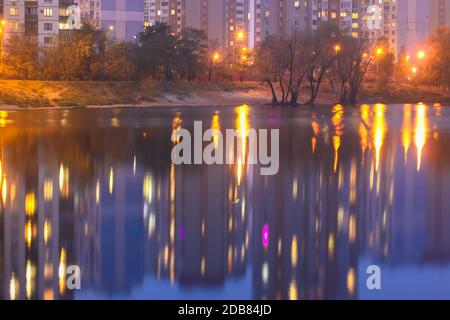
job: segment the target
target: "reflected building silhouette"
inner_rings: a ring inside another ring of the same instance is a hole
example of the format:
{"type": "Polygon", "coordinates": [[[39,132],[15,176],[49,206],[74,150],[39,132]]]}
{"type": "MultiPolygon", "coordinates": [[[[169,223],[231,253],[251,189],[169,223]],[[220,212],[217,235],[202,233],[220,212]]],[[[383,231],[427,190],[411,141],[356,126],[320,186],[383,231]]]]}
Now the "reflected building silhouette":
{"type": "Polygon", "coordinates": [[[388,266],[438,264],[447,265],[450,261],[450,239],[444,227],[450,223],[445,195],[450,183],[448,146],[450,139],[447,131],[440,130],[442,109],[422,105],[391,108],[381,105],[364,105],[357,109],[349,109],[342,106],[310,112],[255,109],[245,106],[229,109],[160,113],[149,109],[149,121],[130,126],[130,115],[116,110],[107,116],[94,110],[86,125],[80,113],[52,111],[47,117],[52,124],[47,129],[19,126],[33,121],[27,115],[13,114],[0,132],[1,144],[0,282],[2,299],[74,299],[84,292],[92,292],[103,297],[130,296],[136,288],[147,287],[150,278],[186,293],[192,288],[213,289],[223,288],[230,282],[251,279],[251,299],[357,299],[361,262],[365,257],[388,266]],[[257,165],[248,165],[248,142],[234,165],[173,165],[170,161],[171,148],[176,141],[170,141],[172,130],[179,127],[192,129],[193,121],[200,119],[217,129],[237,128],[244,137],[250,128],[280,128],[280,172],[274,176],[261,176],[257,165]],[[66,267],[79,264],[82,274],[82,292],[68,290],[66,267]]]}

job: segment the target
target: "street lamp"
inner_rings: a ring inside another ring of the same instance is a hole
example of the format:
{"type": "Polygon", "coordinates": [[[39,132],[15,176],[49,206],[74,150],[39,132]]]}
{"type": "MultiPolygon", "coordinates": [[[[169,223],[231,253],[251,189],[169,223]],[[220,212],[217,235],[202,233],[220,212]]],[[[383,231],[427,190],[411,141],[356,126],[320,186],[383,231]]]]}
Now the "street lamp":
{"type": "Polygon", "coordinates": [[[337,44],[334,46],[335,56],[335,76],[337,80],[337,77],[338,61],[337,57],[339,53],[342,49],[341,45],[337,44]]]}
{"type": "Polygon", "coordinates": [[[426,55],[425,51],[421,50],[417,52],[418,61],[419,65],[418,72],[419,70],[419,76],[421,79],[422,71],[422,60],[424,60],[426,56],[426,55]]]}
{"type": "MultiPolygon", "coordinates": [[[[238,31],[236,35],[236,39],[241,42],[241,48],[244,48],[243,43],[245,36],[245,35],[243,31],[238,31]]],[[[233,40],[233,70],[235,66],[235,61],[236,49],[233,40]]]]}
{"type": "Polygon", "coordinates": [[[383,54],[383,50],[382,48],[378,48],[376,49],[377,65],[377,82],[379,79],[379,60],[380,56],[383,54]]]}
{"type": "Polygon", "coordinates": [[[417,56],[419,60],[423,60],[425,58],[426,54],[425,52],[421,50],[422,51],[418,51],[417,56]]]}

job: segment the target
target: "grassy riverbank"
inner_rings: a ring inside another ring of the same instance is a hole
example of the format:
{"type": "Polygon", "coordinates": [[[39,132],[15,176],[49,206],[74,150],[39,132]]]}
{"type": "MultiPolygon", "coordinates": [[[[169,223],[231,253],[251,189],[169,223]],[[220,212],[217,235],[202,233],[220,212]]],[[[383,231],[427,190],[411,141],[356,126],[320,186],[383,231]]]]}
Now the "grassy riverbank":
{"type": "Polygon", "coordinates": [[[256,90],[260,85],[253,83],[215,83],[201,82],[157,83],[149,81],[145,82],[105,82],[83,81],[78,82],[56,81],[33,81],[11,80],[0,80],[0,106],[7,106],[30,107],[61,107],[76,106],[132,104],[136,97],[142,97],[142,100],[149,103],[161,101],[168,95],[170,99],[174,99],[181,102],[191,95],[207,92],[243,92],[249,90],[256,90]]]}
{"type": "MultiPolygon", "coordinates": [[[[254,105],[270,103],[271,97],[268,88],[263,84],[252,82],[241,83],[237,82],[194,82],[156,83],[151,81],[143,82],[105,82],[83,81],[78,82],[56,81],[40,81],[0,80],[0,108],[11,107],[76,107],[122,105],[131,105],[137,97],[141,97],[144,104],[149,106],[186,105],[229,105],[245,103],[254,105]]],[[[361,92],[359,103],[400,103],[439,102],[445,104],[450,104],[450,93],[436,88],[419,86],[419,87],[406,84],[398,85],[391,84],[388,90],[367,86],[361,92]]],[[[316,102],[318,104],[333,104],[335,97],[331,89],[324,85],[323,91],[316,102]]],[[[308,99],[309,89],[302,88],[302,102],[308,99]]]]}

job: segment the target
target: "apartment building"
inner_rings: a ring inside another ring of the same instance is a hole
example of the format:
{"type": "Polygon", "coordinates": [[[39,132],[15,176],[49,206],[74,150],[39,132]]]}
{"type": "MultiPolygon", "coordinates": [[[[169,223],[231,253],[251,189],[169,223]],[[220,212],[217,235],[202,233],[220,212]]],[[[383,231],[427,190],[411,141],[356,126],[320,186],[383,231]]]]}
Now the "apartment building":
{"type": "Polygon", "coordinates": [[[388,42],[392,51],[397,55],[404,54],[409,54],[420,48],[430,33],[430,0],[380,0],[376,1],[372,0],[361,0],[362,28],[364,36],[374,43],[381,38],[385,38],[388,42]]]}
{"type": "Polygon", "coordinates": [[[31,39],[35,39],[38,44],[43,46],[53,44],[57,39],[61,30],[66,29],[70,29],[77,25],[76,23],[77,19],[73,19],[73,14],[75,9],[73,0],[18,0],[12,1],[8,0],[0,1],[0,14],[3,21],[2,27],[3,41],[7,45],[10,40],[16,36],[24,35],[31,39]]]}
{"type": "Polygon", "coordinates": [[[108,37],[120,41],[126,41],[131,42],[135,40],[137,34],[143,30],[144,26],[144,0],[75,0],[75,3],[80,6],[81,18],[84,23],[89,23],[97,28],[106,30],[108,37]]]}
{"type": "Polygon", "coordinates": [[[173,32],[180,33],[182,30],[183,5],[183,1],[177,0],[144,0],[144,25],[148,26],[152,25],[157,22],[164,23],[170,25],[173,32]]]}
{"type": "Polygon", "coordinates": [[[199,29],[205,31],[210,39],[217,39],[225,48],[227,41],[227,36],[229,36],[229,32],[227,32],[227,20],[230,16],[226,13],[228,8],[227,1],[203,0],[184,0],[183,2],[182,15],[182,23],[183,27],[187,27],[199,29]]]}
{"type": "Polygon", "coordinates": [[[251,0],[249,4],[249,29],[250,35],[249,46],[253,48],[266,39],[269,35],[288,36],[297,31],[304,30],[316,30],[321,23],[336,23],[340,28],[344,32],[355,37],[359,37],[360,25],[360,0],[305,0],[301,1],[293,0],[251,0]]]}
{"type": "Polygon", "coordinates": [[[429,0],[430,7],[429,8],[429,16],[430,14],[429,23],[429,29],[431,33],[436,32],[440,28],[450,28],[450,0],[429,0]]]}
{"type": "Polygon", "coordinates": [[[33,1],[21,0],[11,1],[5,0],[3,4],[3,19],[5,20],[4,31],[4,41],[6,43],[15,36],[20,35],[25,35],[36,40],[41,45],[51,45],[56,39],[59,33],[59,0],[43,0],[33,1]]]}
{"type": "Polygon", "coordinates": [[[311,0],[311,10],[313,17],[312,21],[310,23],[313,29],[319,24],[323,22],[329,22],[337,24],[341,30],[346,34],[355,37],[359,37],[360,27],[360,0],[311,0]]]}

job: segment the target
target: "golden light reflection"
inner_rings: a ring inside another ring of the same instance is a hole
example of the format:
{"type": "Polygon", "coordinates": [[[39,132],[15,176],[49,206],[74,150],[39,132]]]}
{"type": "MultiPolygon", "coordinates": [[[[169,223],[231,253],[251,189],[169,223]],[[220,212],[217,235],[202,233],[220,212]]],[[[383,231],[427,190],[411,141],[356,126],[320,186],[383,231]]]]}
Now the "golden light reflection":
{"type": "Polygon", "coordinates": [[[25,287],[26,291],[26,297],[27,299],[31,299],[34,288],[34,284],[35,280],[36,269],[35,267],[30,260],[28,260],[26,266],[26,283],[25,287]]]}
{"type": "Polygon", "coordinates": [[[241,106],[237,107],[236,112],[237,110],[238,116],[236,122],[236,127],[239,131],[242,147],[241,154],[238,154],[238,163],[239,161],[243,164],[246,163],[246,157],[247,141],[248,131],[250,126],[249,119],[249,108],[246,104],[241,106]]]}
{"type": "Polygon", "coordinates": [[[375,170],[378,172],[380,161],[380,157],[381,149],[384,143],[384,139],[386,134],[386,130],[385,111],[386,106],[382,104],[376,104],[374,108],[375,116],[373,133],[375,150],[375,170]]]}
{"type": "Polygon", "coordinates": [[[46,179],[44,182],[44,200],[47,201],[51,201],[53,197],[53,183],[51,179],[46,179]]]}
{"type": "Polygon", "coordinates": [[[44,243],[47,244],[51,236],[52,230],[51,224],[47,218],[44,223],[44,243]]]}
{"type": "Polygon", "coordinates": [[[290,282],[289,287],[289,300],[298,300],[298,290],[297,285],[294,279],[290,282]]]}
{"type": "Polygon", "coordinates": [[[27,221],[26,225],[25,226],[25,240],[28,248],[30,248],[32,243],[33,237],[33,225],[31,221],[27,221]]]}
{"type": "Polygon", "coordinates": [[[8,111],[3,110],[1,111],[0,112],[0,127],[3,128],[7,126],[8,124],[12,124],[13,122],[13,121],[8,119],[8,111]]]}
{"type": "Polygon", "coordinates": [[[333,257],[334,255],[335,241],[334,234],[332,233],[330,233],[328,239],[328,251],[329,257],[333,257]]]}
{"type": "Polygon", "coordinates": [[[411,104],[410,106],[409,104],[404,106],[403,118],[402,133],[402,143],[404,151],[404,161],[406,165],[408,154],[408,153],[411,143],[412,130],[411,125],[411,104]]]}
{"type": "MultiPolygon", "coordinates": [[[[180,114],[178,111],[172,121],[172,130],[175,131],[181,128],[182,122],[181,112],[180,114]]],[[[177,136],[174,136],[172,141],[175,145],[176,144],[180,142],[180,136],[176,135],[177,136]]]]}
{"type": "Polygon", "coordinates": [[[314,117],[311,124],[313,132],[313,136],[311,139],[312,152],[314,155],[316,148],[317,142],[317,138],[320,132],[320,126],[316,119],[314,117]]]}
{"type": "Polygon", "coordinates": [[[360,142],[362,154],[362,161],[364,164],[365,153],[367,149],[368,145],[368,136],[369,134],[367,126],[369,122],[369,118],[370,112],[369,107],[367,104],[363,104],[360,109],[361,117],[361,122],[359,126],[359,130],[360,142]]]}
{"type": "Polygon", "coordinates": [[[114,171],[112,167],[110,168],[109,177],[109,194],[112,194],[114,189],[114,171]]]}
{"type": "Polygon", "coordinates": [[[61,248],[60,254],[60,258],[58,270],[59,290],[60,294],[64,293],[66,286],[66,271],[67,261],[66,250],[65,248],[61,248]]]}
{"type": "Polygon", "coordinates": [[[294,269],[297,265],[298,259],[298,251],[297,240],[297,236],[295,236],[292,238],[291,249],[291,260],[292,266],[294,269]]]}
{"type": "Polygon", "coordinates": [[[13,273],[9,283],[9,292],[10,300],[16,300],[18,297],[19,284],[17,279],[13,273]]]}
{"type": "Polygon", "coordinates": [[[426,141],[426,128],[427,124],[426,115],[426,106],[422,104],[416,105],[416,110],[415,133],[415,145],[417,149],[417,171],[419,172],[421,168],[423,148],[424,148],[426,141]]]}
{"type": "Polygon", "coordinates": [[[220,130],[220,118],[218,113],[217,113],[213,115],[213,116],[211,124],[211,129],[215,129],[213,132],[212,140],[214,143],[214,147],[215,145],[216,149],[219,143],[219,135],[217,130],[220,130]]]}
{"type": "Polygon", "coordinates": [[[355,292],[356,276],[354,268],[350,268],[347,274],[347,288],[348,292],[350,295],[354,295],[355,292]]]}
{"type": "Polygon", "coordinates": [[[61,195],[62,196],[65,198],[67,198],[69,194],[69,169],[64,167],[62,163],[60,166],[59,175],[59,187],[61,195]]]}
{"type": "Polygon", "coordinates": [[[97,180],[96,185],[95,195],[96,199],[96,203],[97,205],[99,204],[100,196],[100,184],[99,180],[97,180]]]}
{"type": "Polygon", "coordinates": [[[354,214],[351,214],[349,220],[349,240],[351,244],[355,243],[356,237],[356,228],[357,230],[356,222],[356,218],[354,214]]]}
{"type": "Polygon", "coordinates": [[[146,173],[143,180],[143,194],[144,200],[150,203],[152,202],[153,198],[153,179],[151,174],[150,173],[146,173]]]}
{"type": "Polygon", "coordinates": [[[292,189],[292,196],[293,200],[296,200],[298,196],[298,179],[296,178],[295,177],[293,182],[292,189]]]}
{"type": "Polygon", "coordinates": [[[25,211],[27,216],[33,216],[35,212],[36,206],[35,194],[32,191],[31,193],[27,193],[25,197],[25,211]]]}
{"type": "Polygon", "coordinates": [[[2,200],[2,204],[5,205],[6,205],[7,195],[7,181],[5,177],[2,182],[1,190],[2,200]]]}
{"type": "Polygon", "coordinates": [[[341,144],[341,136],[343,135],[343,131],[344,127],[343,122],[344,109],[342,105],[337,104],[333,107],[332,111],[333,115],[332,118],[332,122],[334,129],[333,139],[334,155],[334,159],[333,170],[335,174],[337,171],[338,164],[339,160],[339,151],[341,144]]]}

